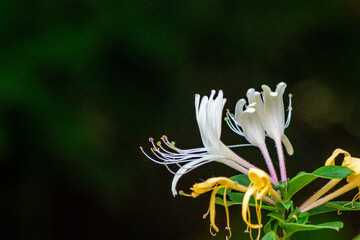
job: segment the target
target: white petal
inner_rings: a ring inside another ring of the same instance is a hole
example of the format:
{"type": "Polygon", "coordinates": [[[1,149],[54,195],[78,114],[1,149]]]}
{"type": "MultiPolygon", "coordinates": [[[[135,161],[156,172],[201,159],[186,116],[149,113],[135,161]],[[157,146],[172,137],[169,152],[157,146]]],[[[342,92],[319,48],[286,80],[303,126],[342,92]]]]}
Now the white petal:
{"type": "Polygon", "coordinates": [[[177,171],[173,179],[171,189],[174,196],[178,195],[177,194],[176,187],[177,183],[182,176],[189,171],[190,171],[208,162],[209,162],[209,160],[205,158],[202,158],[195,160],[184,165],[177,171]]]}

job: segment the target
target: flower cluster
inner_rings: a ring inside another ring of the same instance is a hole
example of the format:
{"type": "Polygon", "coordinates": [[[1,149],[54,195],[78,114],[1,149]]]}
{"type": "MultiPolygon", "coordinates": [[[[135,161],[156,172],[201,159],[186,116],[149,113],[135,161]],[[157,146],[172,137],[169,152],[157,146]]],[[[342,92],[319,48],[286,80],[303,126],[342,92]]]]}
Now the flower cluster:
{"type": "Polygon", "coordinates": [[[195,95],[195,113],[203,147],[191,149],[183,149],[178,147],[165,136],[155,143],[154,139],[150,137],[152,157],[140,147],[141,151],[153,162],[164,165],[174,176],[171,189],[174,196],[178,194],[176,187],[179,180],[183,175],[196,168],[211,162],[218,162],[226,165],[238,171],[241,175],[230,178],[222,177],[211,178],[201,183],[194,184],[189,195],[180,190],[180,195],[194,198],[211,190],[209,209],[204,218],[210,213],[210,231],[213,236],[220,230],[215,223],[215,204],[224,205],[227,219],[227,229],[231,235],[228,202],[242,204],[242,218],[248,227],[247,231],[253,240],[252,229],[259,229],[256,239],[260,239],[261,230],[262,228],[261,209],[272,211],[269,221],[264,228],[266,239],[287,239],[297,231],[307,231],[319,229],[333,229],[337,230],[342,227],[342,223],[336,222],[313,225],[307,224],[309,215],[333,211],[360,210],[360,205],[355,204],[360,195],[358,192],[351,202],[328,202],[358,186],[360,191],[360,159],[351,157],[349,153],[340,149],[335,150],[332,156],[326,161],[325,166],[318,169],[311,173],[301,172],[291,180],[287,178],[283,145],[290,156],[294,153],[293,147],[284,132],[290,123],[292,108],[292,95],[289,93],[289,106],[285,110],[283,100],[286,84],[282,82],[277,85],[275,92],[263,84],[261,93],[252,88],[247,91],[247,101],[242,98],[236,104],[234,114],[227,110],[225,120],[230,129],[247,140],[249,144],[235,145],[226,145],[221,139],[221,134],[224,106],[226,102],[221,89],[216,96],[216,90],[211,91],[210,97],[195,95]],[[332,179],[299,207],[294,207],[291,198],[297,192],[318,177],[332,179]],[[268,174],[234,152],[231,148],[243,146],[254,146],[260,149],[267,166],[268,174]],[[275,143],[279,165],[280,181],[265,142],[266,137],[271,138],[275,143]],[[349,183],[328,195],[322,197],[345,177],[349,183]],[[340,154],[344,155],[342,166],[335,166],[335,158],[340,154]],[[251,222],[250,206],[255,208],[257,223],[251,222]],[[176,171],[170,170],[172,165],[179,167],[176,171]],[[288,115],[285,120],[285,111],[288,115]],[[331,203],[331,206],[325,205],[331,203]]]}

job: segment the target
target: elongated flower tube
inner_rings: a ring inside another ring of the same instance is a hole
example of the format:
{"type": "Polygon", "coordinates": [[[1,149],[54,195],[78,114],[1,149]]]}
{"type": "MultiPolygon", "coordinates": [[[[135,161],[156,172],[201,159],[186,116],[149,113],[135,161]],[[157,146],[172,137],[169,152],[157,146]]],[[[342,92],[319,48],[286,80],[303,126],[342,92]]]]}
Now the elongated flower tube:
{"type": "Polygon", "coordinates": [[[293,155],[293,149],[291,144],[289,140],[284,133],[285,128],[287,128],[290,123],[292,107],[291,106],[291,95],[289,95],[289,100],[288,117],[285,123],[285,115],[284,110],[283,95],[286,87],[285,83],[282,82],[277,85],[275,92],[272,92],[270,88],[266,85],[262,85],[263,92],[261,98],[261,94],[253,89],[248,89],[247,96],[250,104],[255,103],[254,107],[265,130],[268,136],[275,140],[278,155],[280,168],[281,178],[282,182],[287,180],[284,156],[281,143],[283,143],[289,155],[293,155]]]}
{"type": "MultiPolygon", "coordinates": [[[[318,191],[314,194],[308,199],[300,206],[300,209],[304,209],[306,207],[310,204],[317,200],[325,194],[332,188],[342,180],[343,179],[332,179],[318,191]]],[[[346,159],[351,158],[350,154],[348,152],[341,149],[336,149],[328,159],[326,160],[325,165],[326,166],[334,166],[335,164],[335,159],[338,155],[343,154],[344,154],[344,161],[342,162],[342,166],[344,166],[345,160],[346,159]]]]}
{"type": "Polygon", "coordinates": [[[271,185],[269,177],[265,172],[259,169],[250,169],[248,175],[251,182],[247,190],[243,199],[242,208],[242,217],[244,221],[247,225],[250,230],[250,236],[253,240],[251,232],[252,229],[258,229],[258,235],[256,239],[260,239],[261,229],[262,228],[261,221],[261,214],[262,200],[266,194],[274,197],[277,201],[281,201],[281,199],[277,192],[271,188],[271,185]],[[258,224],[251,223],[250,211],[249,202],[252,195],[255,200],[255,205],[256,213],[258,224]]]}
{"type": "MultiPolygon", "coordinates": [[[[335,162],[335,158],[338,154],[343,153],[345,157],[342,165],[347,167],[354,171],[354,173],[348,176],[346,185],[331,193],[326,196],[321,198],[316,201],[314,201],[315,198],[310,202],[306,204],[305,203],[299,208],[302,212],[306,212],[327,202],[357,187],[358,187],[359,192],[357,193],[349,204],[359,199],[360,195],[360,158],[356,158],[352,157],[349,153],[341,149],[336,149],[333,154],[334,157],[328,159],[327,164],[331,165],[335,162]]],[[[322,191],[321,194],[322,195],[326,192],[322,191]]],[[[330,180],[329,184],[332,182],[330,180]]],[[[328,191],[330,189],[330,188],[326,190],[328,191]]]]}
{"type": "MultiPolygon", "coordinates": [[[[227,225],[226,229],[228,230],[230,234],[229,239],[231,236],[230,221],[229,216],[229,212],[226,197],[226,193],[228,189],[235,190],[241,192],[246,192],[250,191],[250,187],[244,186],[228,178],[224,177],[215,177],[207,180],[201,183],[197,183],[193,185],[191,194],[187,194],[180,192],[181,195],[183,195],[195,198],[202,194],[207,192],[212,191],[210,199],[209,208],[207,212],[204,216],[204,219],[210,213],[210,232],[214,237],[219,230],[215,223],[216,210],[215,209],[215,203],[216,195],[220,189],[224,189],[223,199],[226,215],[227,221],[227,225]],[[215,230],[215,233],[212,231],[215,230]]],[[[261,193],[257,195],[257,196],[275,206],[275,202],[270,198],[261,193]]],[[[272,192],[279,201],[280,199],[276,191],[272,190],[272,192]]],[[[256,173],[258,169],[250,169],[249,174],[252,172],[252,174],[256,173]]],[[[256,181],[256,186],[261,185],[260,181],[256,181]]],[[[261,173],[265,174],[264,176],[268,175],[261,170],[260,169],[261,173]]],[[[269,178],[267,177],[269,181],[270,187],[271,190],[271,186],[269,178]]],[[[252,182],[251,188],[254,184],[252,182]]],[[[247,206],[248,208],[248,201],[247,206]]]]}
{"type": "Polygon", "coordinates": [[[261,151],[263,155],[271,176],[275,181],[276,185],[278,185],[278,178],[265,143],[265,132],[255,108],[256,103],[255,102],[247,106],[244,112],[244,107],[246,103],[246,99],[240,99],[237,103],[235,109],[235,118],[228,112],[226,121],[231,129],[236,133],[240,135],[245,137],[251,144],[257,146],[261,151]]]}
{"type": "Polygon", "coordinates": [[[166,136],[162,136],[162,141],[165,145],[164,147],[159,141],[156,145],[151,137],[150,141],[153,146],[152,151],[157,159],[152,158],[141,149],[146,156],[153,161],[160,164],[163,164],[168,167],[168,165],[175,164],[179,166],[178,170],[174,172],[168,168],[168,169],[175,174],[172,182],[172,191],[174,196],[177,194],[176,187],[178,180],[185,174],[194,169],[207,163],[217,161],[235,169],[242,173],[247,174],[249,169],[256,167],[236,154],[220,140],[223,108],[226,100],[223,96],[223,92],[220,90],[217,97],[214,99],[215,93],[214,89],[211,93],[210,97],[205,96],[200,100],[200,95],[195,95],[195,106],[196,118],[204,148],[186,149],[181,149],[175,146],[175,142],[170,142],[166,136]]]}

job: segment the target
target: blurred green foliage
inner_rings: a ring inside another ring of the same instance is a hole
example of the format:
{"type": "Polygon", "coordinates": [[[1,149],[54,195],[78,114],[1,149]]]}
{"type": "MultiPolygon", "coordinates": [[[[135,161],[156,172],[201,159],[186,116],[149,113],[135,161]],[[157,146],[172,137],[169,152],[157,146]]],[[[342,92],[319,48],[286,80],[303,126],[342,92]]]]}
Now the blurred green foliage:
{"type": "MultiPolygon", "coordinates": [[[[287,133],[295,148],[295,155],[288,159],[289,174],[293,177],[300,169],[310,172],[321,165],[335,147],[341,147],[359,157],[360,126],[357,118],[359,111],[360,41],[360,24],[359,4],[355,1],[285,1],[281,2],[255,1],[47,1],[36,0],[32,1],[2,1],[0,5],[0,156],[1,182],[4,190],[1,199],[3,226],[0,235],[2,239],[114,239],[124,237],[130,239],[209,239],[208,221],[200,218],[207,208],[207,197],[196,199],[173,198],[170,193],[171,174],[146,159],[137,148],[140,144],[146,148],[148,136],[159,137],[165,133],[183,147],[195,147],[201,144],[194,118],[193,97],[194,93],[209,94],[211,89],[223,89],[228,100],[227,107],[232,109],[239,98],[244,97],[247,89],[251,87],[259,88],[263,82],[272,87],[279,81],[288,82],[288,88],[294,95],[294,119],[287,133]]],[[[340,216],[329,216],[329,220],[339,219],[345,222],[345,228],[339,233],[324,231],[305,236],[316,240],[318,234],[327,239],[350,239],[358,233],[359,225],[354,224],[357,214],[347,213],[340,216]]],[[[195,171],[184,178],[179,187],[186,189],[196,181],[218,175],[235,175],[232,170],[214,164],[195,171]]],[[[242,232],[244,228],[235,209],[232,214],[233,239],[243,239],[242,232]]],[[[240,154],[261,165],[260,153],[253,149],[239,149],[240,154]]],[[[229,144],[243,142],[224,127],[223,140],[229,144]]],[[[315,187],[304,194],[304,198],[314,191],[315,187]]],[[[224,216],[219,213],[219,222],[224,221],[224,216]]],[[[305,238],[299,234],[296,240],[305,238]]]]}

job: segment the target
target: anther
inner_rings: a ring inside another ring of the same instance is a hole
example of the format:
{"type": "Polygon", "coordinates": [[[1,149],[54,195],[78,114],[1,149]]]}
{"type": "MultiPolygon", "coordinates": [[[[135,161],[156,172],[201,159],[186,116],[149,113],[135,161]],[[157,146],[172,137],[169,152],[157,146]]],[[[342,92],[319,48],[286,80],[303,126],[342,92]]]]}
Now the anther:
{"type": "Polygon", "coordinates": [[[288,96],[291,98],[293,97],[293,96],[290,92],[288,96]]]}
{"type": "Polygon", "coordinates": [[[293,109],[290,105],[288,108],[289,111],[292,111],[293,109]]]}
{"type": "Polygon", "coordinates": [[[149,139],[149,142],[155,141],[154,140],[151,136],[149,139]]]}
{"type": "Polygon", "coordinates": [[[213,227],[211,223],[210,226],[210,233],[212,236],[216,236],[217,233],[213,233],[212,231],[213,227]]]}

